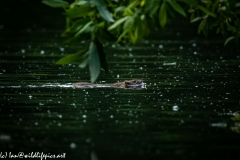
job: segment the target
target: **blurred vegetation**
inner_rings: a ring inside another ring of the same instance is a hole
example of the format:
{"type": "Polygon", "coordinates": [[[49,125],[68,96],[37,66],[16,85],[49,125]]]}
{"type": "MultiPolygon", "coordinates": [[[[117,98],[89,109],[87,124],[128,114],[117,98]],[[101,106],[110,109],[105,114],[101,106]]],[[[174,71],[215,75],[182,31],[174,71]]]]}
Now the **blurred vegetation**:
{"type": "Polygon", "coordinates": [[[56,62],[56,64],[66,64],[78,61],[80,61],[79,67],[83,68],[84,67],[89,66],[91,81],[92,82],[96,81],[102,67],[106,72],[108,69],[104,49],[104,44],[111,42],[124,44],[129,42],[134,44],[140,41],[156,28],[161,28],[165,26],[169,17],[175,18],[179,15],[190,19],[190,22],[195,23],[199,23],[198,29],[198,33],[204,32],[202,33],[207,36],[210,30],[216,30],[216,33],[221,33],[226,40],[224,45],[225,45],[232,40],[238,41],[240,34],[240,3],[236,0],[76,0],[70,4],[68,1],[60,0],[43,0],[42,2],[47,5],[53,7],[58,8],[60,7],[64,9],[64,14],[66,17],[66,29],[62,34],[63,37],[68,37],[65,43],[72,44],[77,43],[78,45],[82,41],[86,42],[89,46],[76,53],[68,55],[56,62]]]}

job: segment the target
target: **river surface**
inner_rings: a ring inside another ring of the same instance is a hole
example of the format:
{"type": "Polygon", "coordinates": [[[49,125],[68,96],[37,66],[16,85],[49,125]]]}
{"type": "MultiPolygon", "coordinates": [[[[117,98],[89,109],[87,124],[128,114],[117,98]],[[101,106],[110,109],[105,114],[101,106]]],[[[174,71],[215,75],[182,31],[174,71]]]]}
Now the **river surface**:
{"type": "Polygon", "coordinates": [[[155,36],[136,45],[131,45],[123,47],[113,44],[109,44],[107,50],[107,56],[110,72],[106,74],[102,71],[97,83],[112,83],[134,79],[142,79],[147,87],[141,90],[105,88],[78,89],[71,87],[70,83],[82,81],[90,81],[88,68],[80,69],[77,64],[65,65],[55,65],[54,62],[63,56],[78,50],[77,46],[66,46],[62,44],[62,40],[59,36],[62,30],[51,27],[33,26],[27,27],[15,33],[12,27],[1,27],[0,73],[0,154],[10,153],[15,154],[22,152],[26,154],[41,152],[50,155],[65,154],[65,159],[76,160],[133,160],[149,160],[153,159],[172,160],[178,159],[185,160],[203,159],[208,160],[233,158],[240,159],[240,134],[227,123],[240,109],[240,55],[235,45],[231,44],[223,48],[223,41],[218,39],[196,38],[190,35],[187,29],[169,29],[164,32],[156,32],[155,36]]]}

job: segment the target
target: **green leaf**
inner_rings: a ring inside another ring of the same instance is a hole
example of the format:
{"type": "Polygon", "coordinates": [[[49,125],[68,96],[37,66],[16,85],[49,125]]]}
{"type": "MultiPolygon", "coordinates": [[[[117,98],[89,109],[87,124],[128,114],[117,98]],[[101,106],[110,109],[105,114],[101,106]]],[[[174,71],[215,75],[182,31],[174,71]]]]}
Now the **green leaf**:
{"type": "Polygon", "coordinates": [[[123,26],[123,30],[126,31],[127,31],[131,30],[134,23],[134,18],[131,16],[127,16],[127,18],[123,26]]]}
{"type": "Polygon", "coordinates": [[[167,21],[166,5],[166,2],[164,1],[161,6],[159,13],[159,20],[161,27],[164,27],[167,21]]]}
{"type": "Polygon", "coordinates": [[[85,24],[89,21],[86,19],[82,19],[74,21],[72,25],[70,25],[72,26],[68,28],[67,31],[72,32],[70,33],[74,33],[78,31],[84,26],[85,26],[85,24]]]}
{"type": "Polygon", "coordinates": [[[131,16],[127,16],[127,18],[123,26],[123,31],[119,37],[118,38],[117,43],[120,42],[123,37],[131,30],[134,23],[134,18],[131,16]]]}
{"type": "Polygon", "coordinates": [[[68,64],[74,62],[76,62],[80,60],[82,55],[85,53],[86,53],[87,49],[84,49],[74,54],[70,54],[62,58],[56,62],[54,63],[57,64],[68,64]]]}
{"type": "Polygon", "coordinates": [[[227,7],[225,6],[221,6],[223,7],[218,8],[218,11],[226,11],[227,7]]]}
{"type": "Polygon", "coordinates": [[[206,23],[206,19],[203,19],[199,25],[198,29],[198,33],[200,33],[204,28],[206,23]]]}
{"type": "Polygon", "coordinates": [[[134,1],[127,6],[128,9],[136,8],[136,7],[140,2],[137,0],[134,1]]]}
{"type": "Polygon", "coordinates": [[[132,43],[134,44],[143,38],[144,34],[145,35],[147,31],[148,30],[144,28],[144,22],[145,20],[144,15],[140,15],[142,16],[135,16],[133,29],[130,31],[129,32],[129,36],[132,43]]]}
{"type": "Polygon", "coordinates": [[[187,4],[195,6],[199,4],[198,3],[197,0],[180,0],[183,2],[187,4]]]}
{"type": "Polygon", "coordinates": [[[96,45],[96,47],[100,57],[99,56],[100,60],[101,68],[103,68],[107,74],[108,70],[108,67],[106,59],[106,56],[104,51],[103,46],[98,39],[94,39],[96,40],[94,41],[96,45]]]}
{"type": "Polygon", "coordinates": [[[141,25],[142,23],[141,27],[143,32],[144,30],[143,35],[144,36],[145,36],[149,34],[150,33],[150,29],[149,24],[144,14],[143,16],[142,14],[141,19],[141,25]]]}
{"type": "Polygon", "coordinates": [[[114,20],[111,16],[110,12],[109,12],[105,3],[103,0],[91,0],[94,5],[96,5],[100,15],[101,15],[101,17],[107,21],[112,22],[114,22],[114,20]]]}
{"type": "Polygon", "coordinates": [[[138,16],[135,21],[136,21],[136,25],[134,26],[136,26],[136,30],[135,30],[134,34],[136,38],[136,41],[134,42],[136,42],[142,39],[145,33],[145,30],[143,28],[143,20],[142,22],[141,17],[138,16]]]}
{"type": "Polygon", "coordinates": [[[88,63],[88,58],[85,58],[79,65],[80,68],[85,68],[88,63]]]}
{"type": "Polygon", "coordinates": [[[138,4],[139,6],[140,2],[139,0],[135,0],[128,2],[130,3],[126,8],[124,11],[124,15],[127,16],[133,16],[134,15],[134,11],[132,10],[136,10],[138,4]]]}
{"type": "Polygon", "coordinates": [[[107,29],[109,30],[113,30],[114,29],[121,24],[127,20],[128,16],[124,17],[118,20],[107,29]]]}
{"type": "Polygon", "coordinates": [[[191,23],[198,21],[204,18],[202,17],[198,17],[194,18],[192,21],[191,19],[191,23]]]}
{"type": "Polygon", "coordinates": [[[51,7],[58,8],[65,7],[69,6],[69,3],[63,0],[44,0],[41,2],[51,7]]]}
{"type": "Polygon", "coordinates": [[[216,31],[216,33],[219,33],[221,29],[221,27],[218,27],[216,31]]]}
{"type": "Polygon", "coordinates": [[[74,35],[75,37],[85,32],[91,32],[92,30],[91,25],[94,23],[91,21],[86,24],[85,25],[81,30],[74,35]]]}
{"type": "Polygon", "coordinates": [[[173,9],[185,17],[186,17],[186,13],[185,13],[183,8],[176,2],[172,0],[167,0],[167,2],[171,5],[173,9]]]}
{"type": "Polygon", "coordinates": [[[235,39],[235,36],[230,36],[232,37],[227,38],[224,44],[225,47],[231,40],[235,39]]]}
{"type": "Polygon", "coordinates": [[[154,2],[156,1],[152,0],[148,1],[150,0],[146,0],[145,3],[145,8],[144,6],[145,13],[152,10],[154,8],[155,4],[154,2]]]}
{"type": "Polygon", "coordinates": [[[239,2],[235,4],[235,7],[240,7],[240,2],[239,2]]]}
{"type": "Polygon", "coordinates": [[[150,9],[149,16],[153,18],[159,7],[159,5],[157,4],[154,6],[153,7],[151,11],[150,9]]]}
{"type": "Polygon", "coordinates": [[[213,17],[216,17],[215,13],[214,13],[210,11],[206,8],[202,6],[198,5],[198,8],[204,12],[205,13],[213,17]]]}
{"type": "Polygon", "coordinates": [[[103,17],[101,18],[103,18],[108,21],[110,22],[114,22],[114,20],[111,16],[110,12],[108,11],[106,7],[100,6],[102,7],[98,7],[99,14],[103,17]]]}
{"type": "Polygon", "coordinates": [[[90,34],[81,34],[81,36],[72,36],[68,39],[64,41],[64,44],[67,45],[78,44],[79,46],[79,42],[84,41],[86,41],[86,39],[90,39],[90,37],[91,39],[90,34]]]}
{"type": "Polygon", "coordinates": [[[124,36],[128,33],[128,30],[124,30],[122,34],[121,32],[121,34],[118,38],[117,43],[119,43],[124,36]]]}
{"type": "Polygon", "coordinates": [[[231,25],[227,23],[227,29],[232,32],[233,32],[237,31],[237,27],[236,29],[233,25],[232,27],[231,25]]]}
{"type": "Polygon", "coordinates": [[[90,75],[91,79],[90,77],[92,83],[95,82],[98,77],[100,73],[100,63],[99,54],[97,50],[96,46],[93,41],[92,43],[91,41],[89,48],[89,67],[90,75]]]}
{"type": "Polygon", "coordinates": [[[121,6],[117,7],[114,11],[116,15],[118,12],[123,12],[126,8],[126,6],[121,6]]]}
{"type": "Polygon", "coordinates": [[[89,11],[90,13],[93,9],[90,7],[86,5],[81,5],[79,6],[75,6],[66,10],[66,13],[65,13],[67,17],[71,19],[83,17],[89,14],[89,11]]]}

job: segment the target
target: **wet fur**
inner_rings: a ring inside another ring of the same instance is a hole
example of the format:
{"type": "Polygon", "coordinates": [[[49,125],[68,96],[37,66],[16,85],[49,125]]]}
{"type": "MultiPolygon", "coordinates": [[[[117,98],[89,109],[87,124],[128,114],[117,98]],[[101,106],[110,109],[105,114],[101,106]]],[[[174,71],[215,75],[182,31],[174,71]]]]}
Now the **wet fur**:
{"type": "Polygon", "coordinates": [[[98,88],[96,87],[103,88],[105,87],[120,88],[137,89],[141,89],[142,87],[143,81],[141,80],[129,80],[127,81],[120,82],[109,84],[96,84],[85,82],[81,82],[75,83],[72,85],[76,88],[98,88]]]}

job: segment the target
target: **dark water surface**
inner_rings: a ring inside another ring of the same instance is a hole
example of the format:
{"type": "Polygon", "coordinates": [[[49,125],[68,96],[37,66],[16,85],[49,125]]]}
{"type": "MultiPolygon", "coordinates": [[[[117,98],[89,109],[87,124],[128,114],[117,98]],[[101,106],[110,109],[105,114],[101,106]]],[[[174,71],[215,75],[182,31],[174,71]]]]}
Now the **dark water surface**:
{"type": "Polygon", "coordinates": [[[77,64],[58,66],[53,63],[66,54],[76,51],[78,46],[70,47],[62,45],[62,41],[59,37],[61,30],[49,27],[32,25],[15,33],[12,26],[1,28],[0,55],[0,152],[24,153],[39,152],[54,154],[66,153],[66,159],[83,160],[123,160],[132,159],[143,160],[158,159],[169,160],[180,159],[184,160],[207,159],[226,159],[230,157],[236,159],[240,159],[240,135],[229,121],[235,112],[240,111],[240,88],[239,84],[240,74],[240,56],[235,46],[222,47],[223,43],[217,39],[212,40],[204,38],[198,39],[190,36],[187,29],[171,29],[154,36],[151,40],[146,40],[136,46],[121,47],[109,44],[107,56],[110,70],[108,74],[102,73],[98,80],[99,83],[111,83],[133,79],[142,79],[148,87],[142,90],[117,89],[111,88],[77,89],[68,86],[68,83],[90,80],[88,69],[79,69],[77,64]],[[52,84],[52,87],[43,87],[48,83],[52,84]]]}

